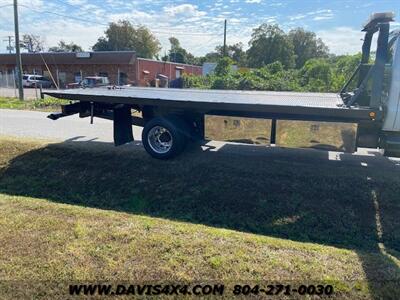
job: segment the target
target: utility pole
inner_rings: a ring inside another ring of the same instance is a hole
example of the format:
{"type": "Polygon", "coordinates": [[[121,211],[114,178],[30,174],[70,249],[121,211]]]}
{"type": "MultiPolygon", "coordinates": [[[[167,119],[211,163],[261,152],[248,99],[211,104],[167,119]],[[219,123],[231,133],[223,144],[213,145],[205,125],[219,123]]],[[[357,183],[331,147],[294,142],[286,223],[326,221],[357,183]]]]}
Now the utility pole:
{"type": "Polygon", "coordinates": [[[227,25],[227,21],[225,18],[224,25],[224,37],[223,52],[223,57],[227,56],[226,55],[226,33],[227,25]]]}
{"type": "Polygon", "coordinates": [[[18,7],[17,0],[14,0],[14,15],[15,35],[15,43],[16,53],[17,73],[18,86],[19,94],[19,98],[20,100],[24,100],[24,93],[22,83],[22,65],[21,60],[20,45],[19,34],[18,13],[18,7]]]}
{"type": "Polygon", "coordinates": [[[7,36],[7,39],[2,41],[8,42],[8,45],[7,49],[11,55],[13,49],[12,44],[13,36],[7,36]]]}

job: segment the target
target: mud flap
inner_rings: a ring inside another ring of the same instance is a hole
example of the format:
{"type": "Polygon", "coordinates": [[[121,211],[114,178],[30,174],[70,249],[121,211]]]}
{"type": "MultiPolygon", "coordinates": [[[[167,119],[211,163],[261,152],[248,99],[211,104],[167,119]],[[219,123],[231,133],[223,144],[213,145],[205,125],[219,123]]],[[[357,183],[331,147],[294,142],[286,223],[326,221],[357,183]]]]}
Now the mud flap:
{"type": "Polygon", "coordinates": [[[385,132],[382,134],[381,141],[381,146],[384,150],[384,155],[387,156],[396,157],[400,157],[400,133],[396,132],[385,132]]]}
{"type": "Polygon", "coordinates": [[[131,107],[124,105],[119,105],[114,107],[113,111],[114,131],[114,142],[115,146],[119,146],[134,141],[133,135],[132,124],[131,107]]]}
{"type": "Polygon", "coordinates": [[[357,147],[372,148],[377,148],[379,145],[379,143],[380,123],[370,122],[366,123],[360,122],[358,125],[357,136],[356,145],[357,147]]]}

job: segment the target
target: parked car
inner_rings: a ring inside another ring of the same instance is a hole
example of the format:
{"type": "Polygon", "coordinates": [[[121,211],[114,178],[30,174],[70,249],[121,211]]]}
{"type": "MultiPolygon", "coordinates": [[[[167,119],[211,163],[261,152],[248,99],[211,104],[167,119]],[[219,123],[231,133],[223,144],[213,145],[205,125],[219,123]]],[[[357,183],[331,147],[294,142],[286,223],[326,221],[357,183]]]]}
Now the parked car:
{"type": "Polygon", "coordinates": [[[89,77],[85,77],[82,81],[74,83],[71,83],[67,85],[67,88],[84,88],[88,87],[90,88],[102,86],[106,86],[110,85],[110,81],[109,81],[108,77],[94,76],[87,76],[89,77]]]}
{"type": "Polygon", "coordinates": [[[49,88],[53,86],[53,84],[49,79],[45,77],[40,75],[36,75],[24,74],[22,80],[23,87],[38,87],[42,86],[44,88],[49,88]]]}

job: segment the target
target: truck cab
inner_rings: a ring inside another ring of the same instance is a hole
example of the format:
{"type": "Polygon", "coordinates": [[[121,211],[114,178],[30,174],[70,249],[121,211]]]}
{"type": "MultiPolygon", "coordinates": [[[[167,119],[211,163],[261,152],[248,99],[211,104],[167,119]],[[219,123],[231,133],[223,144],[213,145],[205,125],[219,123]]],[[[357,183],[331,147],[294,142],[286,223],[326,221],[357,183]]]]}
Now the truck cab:
{"type": "Polygon", "coordinates": [[[374,123],[359,123],[357,147],[380,148],[384,150],[385,155],[400,156],[400,37],[400,30],[389,32],[389,23],[394,21],[394,14],[390,12],[387,13],[378,13],[372,14],[361,30],[365,33],[362,49],[362,57],[359,65],[353,74],[340,91],[340,95],[345,105],[349,107],[367,107],[376,110],[376,119],[374,123]],[[378,34],[377,43],[376,54],[374,59],[371,58],[371,49],[372,39],[374,34],[378,34]],[[349,87],[356,82],[355,87],[351,91],[349,87]]]}
{"type": "Polygon", "coordinates": [[[396,156],[400,156],[400,79],[400,29],[391,33],[389,40],[390,50],[389,54],[390,58],[388,67],[389,79],[390,82],[387,94],[383,96],[384,121],[382,128],[383,133],[382,136],[382,147],[385,149],[386,155],[396,156]]]}

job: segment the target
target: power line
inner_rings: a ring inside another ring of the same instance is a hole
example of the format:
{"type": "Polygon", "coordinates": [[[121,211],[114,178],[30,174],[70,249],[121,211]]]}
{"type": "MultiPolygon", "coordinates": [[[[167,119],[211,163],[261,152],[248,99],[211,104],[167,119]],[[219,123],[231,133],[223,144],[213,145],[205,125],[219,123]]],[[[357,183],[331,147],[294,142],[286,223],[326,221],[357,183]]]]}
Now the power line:
{"type": "MultiPolygon", "coordinates": [[[[63,18],[70,19],[86,23],[97,25],[105,26],[109,26],[109,23],[104,23],[97,21],[82,18],[70,15],[67,15],[53,11],[44,10],[40,9],[40,10],[27,5],[22,4],[18,4],[18,6],[26,8],[31,11],[41,14],[45,13],[55,15],[63,18]]],[[[218,37],[220,37],[220,34],[212,33],[207,33],[195,32],[191,33],[187,32],[182,32],[169,30],[167,31],[157,30],[153,30],[149,28],[153,33],[172,36],[177,35],[203,36],[208,37],[212,37],[207,40],[208,44],[211,40],[215,40],[218,37]]],[[[68,4],[59,0],[57,0],[59,3],[68,4]]],[[[8,5],[4,5],[4,7],[13,5],[8,3],[8,5]]],[[[135,25],[141,26],[141,24],[137,24],[135,25]]],[[[67,4],[72,7],[73,5],[67,4]]]]}
{"type": "Polygon", "coordinates": [[[91,23],[97,25],[107,26],[109,24],[97,22],[77,17],[64,15],[56,12],[43,10],[38,10],[23,4],[19,4],[18,6],[21,6],[29,9],[36,12],[41,13],[46,13],[55,15],[66,18],[77,20],[88,23],[91,23]]]}
{"type": "MultiPolygon", "coordinates": [[[[74,9],[77,9],[82,10],[82,8],[76,5],[73,5],[67,2],[66,2],[59,0],[52,0],[57,2],[68,6],[74,9]]],[[[163,1],[159,3],[169,4],[173,4],[176,2],[172,1],[167,1],[163,0],[163,1]]],[[[142,25],[142,24],[134,22],[131,22],[135,25],[138,26],[142,25]]],[[[209,34],[196,33],[194,34],[203,35],[211,35],[209,34]]],[[[182,32],[181,34],[185,34],[184,35],[188,34],[193,35],[190,33],[186,33],[182,32]]],[[[84,8],[83,11],[88,12],[88,9],[84,8]]],[[[152,31],[157,33],[157,30],[152,30],[152,31]]],[[[204,26],[202,25],[199,27],[204,28],[204,26]]],[[[153,3],[157,2],[153,0],[153,2],[151,3],[153,3]]],[[[169,34],[169,32],[166,32],[164,33],[169,34]]]]}
{"type": "MultiPolygon", "coordinates": [[[[70,19],[78,20],[79,21],[96,25],[107,26],[110,24],[108,23],[102,23],[97,21],[89,20],[73,16],[70,16],[51,11],[43,10],[38,10],[23,4],[19,4],[18,6],[21,6],[29,9],[38,13],[44,13],[51,14],[70,19]]],[[[219,34],[209,33],[200,33],[196,32],[192,33],[180,32],[165,31],[155,30],[149,29],[153,32],[158,34],[179,35],[203,36],[219,36],[219,34]]]]}
{"type": "Polygon", "coordinates": [[[78,7],[75,5],[70,4],[70,3],[59,0],[55,0],[55,1],[71,7],[76,8],[78,7]]]}

